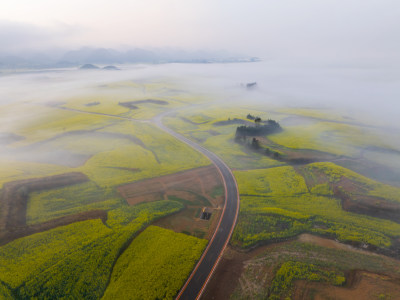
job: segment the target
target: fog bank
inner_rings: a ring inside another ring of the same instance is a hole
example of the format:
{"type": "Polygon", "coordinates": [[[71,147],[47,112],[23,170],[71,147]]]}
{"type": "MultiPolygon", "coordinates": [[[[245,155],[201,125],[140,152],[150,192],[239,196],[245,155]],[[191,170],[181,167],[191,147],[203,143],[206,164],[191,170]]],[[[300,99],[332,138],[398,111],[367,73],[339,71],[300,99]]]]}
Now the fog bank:
{"type": "Polygon", "coordinates": [[[103,84],[125,80],[145,82],[170,82],[188,93],[207,95],[212,99],[229,103],[236,102],[245,104],[249,101],[271,107],[318,108],[331,109],[347,117],[356,119],[362,116],[370,118],[373,124],[394,128],[400,128],[398,117],[400,113],[400,68],[392,67],[369,67],[353,65],[346,66],[318,64],[302,64],[285,61],[262,61],[264,62],[221,64],[173,64],[151,65],[120,65],[121,71],[62,69],[18,74],[3,74],[0,78],[0,98],[1,104],[23,101],[31,101],[44,103],[50,101],[63,101],[73,96],[90,94],[103,84]],[[257,88],[252,90],[245,89],[241,85],[249,82],[257,82],[257,88]]]}

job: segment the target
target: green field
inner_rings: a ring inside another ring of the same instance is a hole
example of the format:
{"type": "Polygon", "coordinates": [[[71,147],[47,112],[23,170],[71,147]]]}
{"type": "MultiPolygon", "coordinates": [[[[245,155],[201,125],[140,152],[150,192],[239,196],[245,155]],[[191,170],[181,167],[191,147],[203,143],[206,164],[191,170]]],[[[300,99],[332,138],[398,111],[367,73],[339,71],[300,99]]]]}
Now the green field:
{"type": "Polygon", "coordinates": [[[92,92],[86,95],[73,97],[68,98],[61,106],[66,108],[93,113],[108,114],[119,116],[128,117],[140,120],[147,120],[166,110],[181,106],[182,103],[191,102],[190,95],[177,87],[174,83],[164,81],[153,80],[146,82],[120,81],[104,84],[95,88],[92,92]],[[119,104],[125,102],[131,102],[147,100],[149,99],[154,100],[159,100],[167,102],[164,106],[154,103],[137,103],[137,109],[131,109],[119,104]]]}
{"type": "Polygon", "coordinates": [[[10,153],[3,154],[1,159],[3,167],[0,173],[0,185],[8,181],[70,172],[70,167],[84,171],[98,184],[104,187],[115,186],[125,182],[154,177],[209,164],[208,160],[187,146],[168,136],[149,123],[135,122],[119,118],[124,117],[143,120],[147,120],[166,110],[181,106],[191,100],[172,100],[174,95],[187,95],[172,84],[155,81],[144,83],[137,83],[130,81],[122,81],[96,87],[89,93],[66,99],[60,95],[60,101],[42,103],[40,99],[1,106],[0,115],[2,128],[10,128],[8,134],[14,134],[18,139],[6,146],[10,153]],[[120,105],[119,102],[142,101],[147,99],[165,101],[166,105],[159,105],[151,102],[138,104],[138,109],[129,109],[120,105]],[[139,172],[132,173],[126,169],[139,169],[139,172]],[[11,122],[17,116],[20,122],[11,122]],[[96,105],[87,105],[93,103],[100,103],[96,105]]]}
{"type": "MultiPolygon", "coordinates": [[[[285,126],[283,132],[267,136],[275,151],[289,149],[306,151],[313,150],[349,157],[359,154],[362,147],[374,146],[385,147],[387,146],[375,135],[358,123],[316,111],[306,110],[283,110],[267,112],[258,112],[253,110],[233,107],[222,109],[217,106],[211,106],[206,109],[200,109],[193,113],[190,109],[180,112],[177,116],[166,118],[166,124],[218,154],[234,171],[238,184],[241,197],[241,205],[238,223],[231,244],[247,248],[269,241],[276,241],[295,236],[303,232],[310,232],[338,239],[343,242],[374,245],[383,248],[392,246],[392,241],[400,236],[400,225],[394,222],[373,217],[344,211],[340,204],[340,200],[333,196],[331,183],[344,177],[365,187],[367,191],[365,195],[378,196],[390,201],[399,201],[399,189],[373,180],[330,162],[308,164],[301,168],[303,172],[298,172],[291,166],[285,166],[284,162],[278,161],[256,152],[252,152],[247,148],[234,142],[234,134],[236,129],[243,121],[252,122],[243,117],[249,113],[266,119],[274,115],[279,121],[291,117],[298,125],[285,126]],[[313,181],[313,185],[308,186],[305,179],[313,181]]],[[[297,156],[302,152],[291,152],[297,156]]]]}
{"type": "MultiPolygon", "coordinates": [[[[376,196],[395,202],[400,202],[400,188],[396,187],[373,180],[370,179],[355,172],[342,167],[336,165],[332,163],[314,163],[309,165],[305,168],[306,172],[306,176],[312,176],[313,171],[318,171],[323,173],[326,177],[325,181],[332,182],[337,182],[343,177],[351,179],[354,182],[360,187],[365,190],[368,195],[376,196]]],[[[323,177],[322,174],[318,176],[323,177]]]]}
{"type": "MultiPolygon", "coordinates": [[[[174,173],[210,164],[209,160],[186,145],[166,134],[148,122],[134,121],[133,119],[147,120],[166,110],[182,105],[185,101],[171,99],[175,94],[182,97],[183,93],[166,84],[151,82],[144,84],[135,84],[131,82],[121,82],[99,87],[99,95],[73,97],[62,102],[51,104],[31,101],[3,106],[0,114],[4,117],[0,122],[4,128],[13,128],[8,134],[14,139],[6,145],[7,154],[2,157],[2,168],[0,172],[0,185],[15,180],[37,178],[70,172],[81,172],[89,177],[89,182],[33,192],[29,195],[26,214],[28,225],[39,224],[60,217],[96,209],[107,210],[107,219],[104,224],[99,220],[84,221],[56,228],[15,240],[0,247],[0,298],[37,299],[52,299],[66,297],[78,299],[97,299],[102,296],[108,284],[114,264],[137,233],[158,218],[172,214],[184,208],[181,202],[165,200],[128,206],[115,190],[119,185],[140,180],[174,173]],[[119,105],[120,102],[141,101],[147,99],[160,100],[161,105],[156,102],[140,102],[136,110],[119,105]],[[10,126],[5,119],[17,113],[24,121],[10,126]],[[137,94],[128,98],[127,90],[137,94]],[[133,118],[128,120],[119,116],[133,118]]],[[[148,262],[150,272],[177,263],[181,266],[180,273],[163,274],[172,279],[170,286],[164,291],[169,295],[176,292],[199,257],[207,241],[159,229],[154,233],[162,242],[174,241],[157,263],[148,262]]],[[[140,241],[127,248],[139,247],[143,253],[150,253],[140,241]]],[[[147,246],[152,247],[153,240],[147,246]]],[[[160,290],[163,284],[160,280],[160,290]]]]}
{"type": "Polygon", "coordinates": [[[16,160],[1,158],[0,163],[2,167],[0,170],[0,187],[2,188],[3,184],[7,182],[24,179],[34,178],[60,174],[72,171],[68,167],[51,164],[48,164],[31,162],[15,161],[16,160]]]}
{"type": "Polygon", "coordinates": [[[266,168],[284,164],[262,155],[251,153],[233,141],[237,124],[215,125],[218,122],[236,118],[245,120],[242,116],[250,112],[255,113],[251,110],[246,110],[237,108],[223,109],[216,107],[212,107],[205,110],[200,109],[195,113],[186,110],[173,117],[165,117],[164,124],[199,143],[219,155],[231,168],[236,169],[266,168]]]}
{"type": "Polygon", "coordinates": [[[6,300],[14,299],[14,298],[10,289],[4,284],[0,282],[0,298],[6,300]]]}
{"type": "Polygon", "coordinates": [[[285,294],[285,292],[291,288],[292,284],[295,280],[302,280],[322,282],[340,286],[345,283],[345,278],[343,273],[338,274],[333,271],[327,271],[320,268],[312,264],[308,264],[300,262],[292,261],[288,261],[283,263],[277,271],[271,285],[270,290],[270,295],[268,299],[275,300],[281,299],[281,296],[285,294]]]}
{"type": "Polygon", "coordinates": [[[87,183],[78,184],[66,187],[31,193],[28,203],[27,212],[27,223],[32,224],[44,222],[62,216],[95,209],[103,209],[108,210],[121,206],[123,206],[125,201],[111,189],[105,189],[98,186],[92,182],[85,182],[87,183]]]}
{"type": "MultiPolygon", "coordinates": [[[[322,184],[309,192],[304,178],[294,171],[293,167],[279,167],[263,170],[234,171],[237,180],[241,197],[241,203],[239,219],[233,235],[232,244],[244,247],[250,247],[266,241],[275,240],[291,237],[303,232],[311,232],[336,238],[345,242],[354,242],[370,244],[380,247],[391,247],[392,239],[400,237],[400,224],[390,221],[363,215],[346,212],[341,208],[339,200],[331,196],[329,188],[322,184]]],[[[344,168],[334,167],[325,171],[334,176],[339,169],[344,173],[344,168]]],[[[327,169],[334,164],[325,164],[327,169]]],[[[346,169],[347,173],[354,174],[354,173],[346,169]]]]}
{"type": "Polygon", "coordinates": [[[37,299],[68,297],[76,298],[97,299],[103,294],[111,274],[111,270],[125,246],[135,235],[138,231],[157,218],[176,212],[183,207],[180,203],[172,201],[161,201],[148,203],[129,208],[112,210],[109,213],[109,218],[106,225],[99,220],[85,221],[57,228],[13,241],[4,246],[0,247],[0,280],[10,286],[17,298],[26,299],[39,298],[37,299]]]}
{"type": "Polygon", "coordinates": [[[153,226],[149,226],[144,232],[139,235],[121,256],[118,260],[113,270],[110,283],[104,295],[103,299],[174,299],[202,252],[208,241],[153,226]]]}
{"type": "Polygon", "coordinates": [[[115,188],[125,183],[169,174],[211,164],[204,156],[193,150],[188,146],[165,134],[152,125],[136,122],[116,120],[118,121],[94,132],[86,132],[76,135],[70,135],[54,138],[42,145],[40,149],[63,149],[74,155],[85,155],[89,158],[80,166],[73,168],[63,167],[52,164],[26,163],[7,163],[11,166],[21,166],[24,171],[19,172],[12,168],[4,172],[2,180],[7,181],[11,178],[22,179],[60,173],[65,170],[80,171],[88,176],[91,182],[82,184],[33,193],[28,201],[27,220],[29,224],[38,223],[62,216],[92,209],[111,209],[123,204],[124,200],[116,193],[115,188]]]}
{"type": "Polygon", "coordinates": [[[113,120],[104,116],[74,112],[66,110],[62,110],[54,107],[30,105],[26,104],[18,108],[21,110],[27,110],[34,114],[35,118],[31,117],[26,120],[13,129],[13,133],[25,137],[22,141],[13,145],[16,146],[21,146],[48,139],[54,137],[55,135],[78,130],[94,130],[107,125],[113,122],[113,120]]]}

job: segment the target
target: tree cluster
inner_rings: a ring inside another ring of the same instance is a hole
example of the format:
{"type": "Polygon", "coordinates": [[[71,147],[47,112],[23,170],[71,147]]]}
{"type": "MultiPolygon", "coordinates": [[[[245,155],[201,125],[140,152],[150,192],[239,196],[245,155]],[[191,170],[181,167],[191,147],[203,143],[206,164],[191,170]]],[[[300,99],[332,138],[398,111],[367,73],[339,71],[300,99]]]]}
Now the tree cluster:
{"type": "MultiPolygon", "coordinates": [[[[282,129],[278,122],[277,122],[273,120],[268,120],[264,122],[262,122],[261,118],[257,117],[254,118],[255,124],[255,126],[246,126],[244,125],[237,127],[235,138],[238,138],[246,136],[260,136],[280,132],[282,129]],[[260,123],[264,123],[261,126],[260,123]]],[[[252,117],[254,116],[249,115],[252,117]]]]}
{"type": "Polygon", "coordinates": [[[256,117],[252,115],[249,113],[246,118],[250,120],[255,120],[256,117]]]}

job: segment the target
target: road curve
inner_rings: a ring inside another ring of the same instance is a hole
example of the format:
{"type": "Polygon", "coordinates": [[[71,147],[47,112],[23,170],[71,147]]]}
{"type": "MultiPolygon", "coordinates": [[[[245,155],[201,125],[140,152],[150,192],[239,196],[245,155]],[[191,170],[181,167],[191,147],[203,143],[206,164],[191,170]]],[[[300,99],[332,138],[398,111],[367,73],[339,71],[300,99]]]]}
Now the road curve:
{"type": "Polygon", "coordinates": [[[56,108],[82,113],[101,115],[114,118],[143,122],[152,122],[162,130],[188,145],[208,157],[216,167],[220,173],[225,187],[225,201],[221,217],[214,233],[199,261],[179,293],[176,299],[185,300],[199,299],[218,264],[229,241],[237,220],[239,209],[239,195],[236,181],[230,169],[217,155],[183,136],[170,129],[162,124],[162,118],[175,112],[177,110],[167,111],[162,113],[150,120],[136,120],[129,117],[100,113],[90,112],[62,107],[56,108]]]}
{"type": "Polygon", "coordinates": [[[168,112],[159,115],[152,120],[159,128],[195,149],[209,158],[219,171],[222,177],[225,189],[225,201],[223,211],[216,229],[203,254],[185,284],[180,291],[176,299],[185,300],[199,299],[218,264],[229,241],[236,223],[239,210],[239,195],[237,185],[234,176],[229,168],[217,155],[183,136],[170,129],[162,124],[162,118],[172,112],[168,112]]]}

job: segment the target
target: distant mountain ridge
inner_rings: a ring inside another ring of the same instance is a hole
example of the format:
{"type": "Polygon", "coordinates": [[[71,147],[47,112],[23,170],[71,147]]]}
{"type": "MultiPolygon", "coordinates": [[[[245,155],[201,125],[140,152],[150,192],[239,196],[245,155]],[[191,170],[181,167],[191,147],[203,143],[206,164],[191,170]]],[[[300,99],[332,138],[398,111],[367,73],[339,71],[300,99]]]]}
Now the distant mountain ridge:
{"type": "Polygon", "coordinates": [[[118,64],[141,63],[215,63],[240,62],[247,62],[260,61],[255,57],[249,57],[241,55],[233,55],[225,51],[189,51],[170,49],[162,49],[150,50],[138,48],[122,51],[109,48],[96,48],[84,47],[77,50],[71,50],[55,54],[50,52],[48,53],[43,52],[37,53],[27,53],[19,55],[6,53],[0,53],[0,68],[35,68],[58,67],[71,67],[86,64],[118,64]]]}

